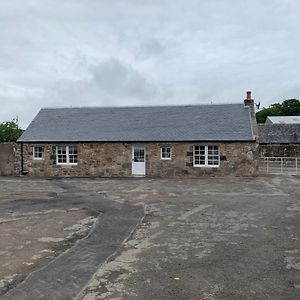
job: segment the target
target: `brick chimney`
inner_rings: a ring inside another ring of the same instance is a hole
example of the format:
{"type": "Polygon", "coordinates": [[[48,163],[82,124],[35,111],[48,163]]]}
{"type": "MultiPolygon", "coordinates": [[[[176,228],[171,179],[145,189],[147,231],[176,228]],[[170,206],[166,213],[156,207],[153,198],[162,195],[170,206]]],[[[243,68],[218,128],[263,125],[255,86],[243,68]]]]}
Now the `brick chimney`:
{"type": "Polygon", "coordinates": [[[254,100],[252,99],[252,95],[251,91],[247,91],[246,94],[246,99],[244,99],[244,103],[245,107],[249,107],[250,114],[251,120],[252,130],[253,134],[257,139],[258,135],[258,131],[256,119],[255,114],[254,100]]]}
{"type": "Polygon", "coordinates": [[[246,94],[246,99],[244,101],[244,105],[247,106],[254,106],[254,100],[252,98],[251,91],[247,91],[246,94]]]}

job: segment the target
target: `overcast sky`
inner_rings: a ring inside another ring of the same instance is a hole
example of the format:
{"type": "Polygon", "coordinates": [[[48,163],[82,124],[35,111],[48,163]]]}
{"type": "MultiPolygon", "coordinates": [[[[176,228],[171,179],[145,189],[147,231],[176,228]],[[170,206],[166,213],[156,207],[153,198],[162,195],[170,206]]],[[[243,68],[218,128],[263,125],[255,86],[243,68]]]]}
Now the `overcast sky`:
{"type": "Polygon", "coordinates": [[[246,90],[252,90],[254,98],[264,106],[290,98],[300,98],[300,0],[153,0],[23,0],[0,0],[0,122],[18,116],[20,124],[26,127],[41,107],[62,106],[92,106],[186,104],[237,102],[244,100],[246,90]]]}

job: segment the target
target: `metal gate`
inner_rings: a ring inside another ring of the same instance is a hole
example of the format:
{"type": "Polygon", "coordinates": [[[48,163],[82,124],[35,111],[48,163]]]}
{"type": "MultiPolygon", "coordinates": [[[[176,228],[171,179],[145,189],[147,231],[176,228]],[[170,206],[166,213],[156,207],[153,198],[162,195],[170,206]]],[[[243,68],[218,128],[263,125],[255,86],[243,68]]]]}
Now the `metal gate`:
{"type": "Polygon", "coordinates": [[[296,175],[300,173],[299,170],[300,165],[299,167],[300,158],[294,157],[261,157],[259,163],[259,171],[262,173],[283,174],[296,175]]]}

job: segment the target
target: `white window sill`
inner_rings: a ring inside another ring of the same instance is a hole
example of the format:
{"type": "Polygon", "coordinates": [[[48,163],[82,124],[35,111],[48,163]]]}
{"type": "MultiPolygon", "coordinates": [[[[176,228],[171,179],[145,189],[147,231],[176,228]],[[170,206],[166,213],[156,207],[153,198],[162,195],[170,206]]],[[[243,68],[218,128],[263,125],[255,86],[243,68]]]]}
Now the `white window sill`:
{"type": "Polygon", "coordinates": [[[172,160],[172,158],[161,158],[161,160],[172,160]]]}
{"type": "Polygon", "coordinates": [[[76,166],[79,164],[75,163],[57,163],[57,165],[64,166],[76,166]]]}
{"type": "Polygon", "coordinates": [[[34,161],[40,161],[44,160],[44,158],[33,158],[34,161]]]}
{"type": "Polygon", "coordinates": [[[218,168],[221,166],[219,165],[193,165],[193,167],[200,168],[218,168]]]}

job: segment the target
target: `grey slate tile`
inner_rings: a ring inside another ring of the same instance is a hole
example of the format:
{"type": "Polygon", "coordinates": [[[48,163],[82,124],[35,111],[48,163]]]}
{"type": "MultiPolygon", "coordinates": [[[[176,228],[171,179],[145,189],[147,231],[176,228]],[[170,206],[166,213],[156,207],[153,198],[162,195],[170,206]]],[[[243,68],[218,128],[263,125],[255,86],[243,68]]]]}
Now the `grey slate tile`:
{"type": "Polygon", "coordinates": [[[94,142],[99,141],[106,142],[127,142],[168,141],[172,142],[179,141],[253,141],[249,112],[249,108],[241,104],[220,104],[218,105],[202,105],[168,106],[128,107],[92,107],[70,108],[42,108],[18,141],[21,142],[94,142]]]}
{"type": "Polygon", "coordinates": [[[262,144],[278,144],[283,143],[281,144],[296,143],[300,143],[300,124],[259,124],[258,127],[259,139],[259,143],[262,144]]]}

